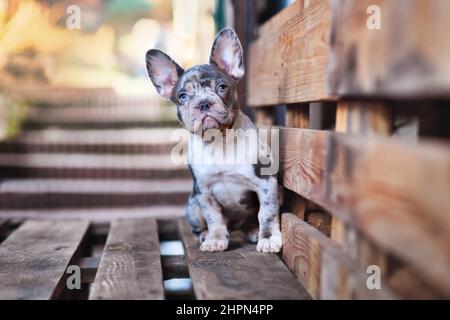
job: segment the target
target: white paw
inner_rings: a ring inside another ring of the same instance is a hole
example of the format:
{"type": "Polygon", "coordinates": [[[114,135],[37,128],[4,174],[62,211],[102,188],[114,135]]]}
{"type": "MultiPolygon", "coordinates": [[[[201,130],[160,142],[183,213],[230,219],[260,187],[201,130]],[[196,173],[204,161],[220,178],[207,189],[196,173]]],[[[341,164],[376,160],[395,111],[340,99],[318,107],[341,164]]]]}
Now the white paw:
{"type": "Polygon", "coordinates": [[[227,240],[214,240],[208,239],[210,240],[205,240],[200,246],[200,251],[215,252],[221,251],[225,251],[228,247],[229,241],[227,240]]]}
{"type": "Polygon", "coordinates": [[[272,253],[276,253],[280,252],[282,245],[282,240],[281,235],[274,235],[269,238],[265,238],[259,239],[257,244],[257,248],[256,248],[258,252],[272,253]]]}

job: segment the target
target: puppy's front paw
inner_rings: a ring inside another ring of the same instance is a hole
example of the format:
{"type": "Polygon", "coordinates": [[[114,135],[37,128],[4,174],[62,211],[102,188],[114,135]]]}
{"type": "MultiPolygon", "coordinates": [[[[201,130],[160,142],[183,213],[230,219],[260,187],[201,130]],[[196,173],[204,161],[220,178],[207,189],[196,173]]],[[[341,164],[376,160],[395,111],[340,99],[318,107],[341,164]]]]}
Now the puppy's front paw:
{"type": "Polygon", "coordinates": [[[229,241],[227,240],[206,239],[200,246],[200,251],[213,252],[225,251],[228,247],[229,241]]]}
{"type": "Polygon", "coordinates": [[[258,240],[257,247],[257,251],[259,252],[272,253],[276,253],[280,252],[282,245],[282,240],[281,235],[273,235],[269,238],[261,238],[258,240]]]}

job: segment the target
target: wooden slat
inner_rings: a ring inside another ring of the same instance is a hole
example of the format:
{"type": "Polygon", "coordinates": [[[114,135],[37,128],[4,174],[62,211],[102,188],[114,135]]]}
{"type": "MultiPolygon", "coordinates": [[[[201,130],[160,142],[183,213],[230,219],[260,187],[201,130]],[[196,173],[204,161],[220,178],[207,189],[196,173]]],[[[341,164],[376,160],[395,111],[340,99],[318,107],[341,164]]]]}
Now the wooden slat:
{"type": "Polygon", "coordinates": [[[395,97],[404,96],[410,97],[444,95],[448,97],[450,92],[450,38],[444,34],[450,29],[450,2],[438,0],[357,0],[331,0],[331,7],[332,15],[331,19],[330,62],[331,60],[329,77],[331,93],[337,95],[380,96],[395,97]],[[381,17],[381,30],[369,30],[366,23],[370,16],[367,12],[369,6],[379,6],[381,17]]]}
{"type": "Polygon", "coordinates": [[[156,220],[152,219],[119,219],[112,222],[110,231],[97,273],[95,281],[92,286],[89,299],[164,299],[164,294],[163,281],[159,249],[159,244],[156,220]]]}
{"type": "Polygon", "coordinates": [[[67,179],[13,179],[4,180],[0,186],[0,209],[77,208],[122,207],[142,207],[154,205],[177,204],[183,206],[192,188],[192,181],[185,179],[173,179],[167,181],[155,180],[125,180],[67,179]]]}
{"type": "Polygon", "coordinates": [[[447,279],[450,266],[450,240],[448,236],[450,229],[450,169],[450,148],[448,144],[428,143],[417,145],[405,145],[393,141],[372,139],[361,139],[328,132],[299,129],[282,129],[280,133],[280,165],[283,169],[283,183],[285,187],[319,204],[329,211],[355,226],[377,244],[410,263],[435,286],[446,292],[450,297],[450,283],[441,279],[447,279]]]}
{"type": "MultiPolygon", "coordinates": [[[[352,101],[344,101],[338,101],[337,107],[335,131],[344,133],[367,137],[370,136],[387,136],[391,135],[393,128],[393,113],[390,105],[382,102],[352,101]]],[[[380,250],[374,250],[368,241],[356,230],[350,225],[346,224],[336,216],[332,219],[331,238],[343,247],[344,251],[357,261],[362,262],[375,261],[380,267],[386,265],[380,250]]]]}
{"type": "Polygon", "coordinates": [[[355,134],[362,136],[389,136],[392,134],[393,126],[393,116],[392,107],[388,103],[380,102],[341,101],[337,103],[336,122],[335,131],[344,133],[355,134]]]}
{"type": "Polygon", "coordinates": [[[251,106],[262,106],[286,103],[296,103],[330,99],[327,93],[326,83],[328,58],[329,19],[328,1],[316,0],[298,0],[278,14],[260,28],[259,37],[250,47],[247,84],[248,88],[247,103],[251,106]]]}
{"type": "Polygon", "coordinates": [[[85,221],[27,221],[4,241],[0,246],[0,299],[48,299],[57,297],[65,285],[63,278],[65,271],[71,260],[76,253],[88,229],[89,223],[85,221]]]}
{"type": "Polygon", "coordinates": [[[450,5],[447,1],[435,0],[426,1],[420,0],[364,0],[360,1],[348,0],[298,0],[278,14],[260,28],[259,37],[250,47],[248,75],[248,105],[259,106],[329,100],[339,96],[418,97],[450,96],[450,89],[450,40],[442,36],[442,32],[450,28],[448,16],[450,5]],[[381,14],[381,30],[370,30],[366,25],[371,15],[366,12],[370,6],[379,6],[381,14]]]}
{"type": "Polygon", "coordinates": [[[215,253],[200,252],[199,245],[184,219],[179,221],[180,234],[184,243],[186,255],[195,293],[198,299],[309,299],[307,292],[297,281],[295,277],[287,268],[276,254],[269,254],[257,253],[254,245],[232,240],[228,251],[215,253]]]}
{"type": "Polygon", "coordinates": [[[286,117],[286,122],[285,126],[287,127],[300,128],[304,128],[308,129],[310,126],[310,116],[309,112],[310,104],[295,104],[287,106],[286,117]]]}
{"type": "Polygon", "coordinates": [[[35,219],[62,220],[85,219],[95,222],[109,222],[114,219],[121,218],[146,218],[169,219],[178,218],[185,215],[185,206],[167,206],[151,205],[153,206],[131,208],[133,207],[127,207],[125,210],[123,207],[113,208],[109,208],[105,207],[101,208],[77,209],[40,209],[18,210],[10,210],[0,209],[0,217],[9,218],[35,219]]]}
{"type": "Polygon", "coordinates": [[[396,297],[383,283],[380,290],[368,290],[367,283],[368,276],[363,269],[359,269],[356,263],[343,253],[336,244],[316,229],[292,214],[287,213],[282,215],[283,253],[283,259],[289,267],[296,274],[313,298],[318,299],[393,299],[396,297]]]}
{"type": "Polygon", "coordinates": [[[324,234],[324,235],[329,236],[331,235],[331,230],[332,218],[330,214],[326,212],[320,211],[310,211],[312,212],[307,212],[304,220],[309,224],[311,225],[324,234]]]}

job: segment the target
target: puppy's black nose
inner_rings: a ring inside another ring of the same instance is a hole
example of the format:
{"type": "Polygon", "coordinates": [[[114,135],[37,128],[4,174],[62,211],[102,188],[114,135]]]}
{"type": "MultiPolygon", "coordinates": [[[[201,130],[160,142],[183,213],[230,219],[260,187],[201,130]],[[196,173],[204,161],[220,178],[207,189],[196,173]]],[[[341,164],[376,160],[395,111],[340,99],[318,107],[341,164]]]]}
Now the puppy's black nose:
{"type": "Polygon", "coordinates": [[[210,104],[209,101],[205,100],[204,100],[200,102],[199,105],[199,109],[203,111],[208,110],[210,108],[210,104]]]}

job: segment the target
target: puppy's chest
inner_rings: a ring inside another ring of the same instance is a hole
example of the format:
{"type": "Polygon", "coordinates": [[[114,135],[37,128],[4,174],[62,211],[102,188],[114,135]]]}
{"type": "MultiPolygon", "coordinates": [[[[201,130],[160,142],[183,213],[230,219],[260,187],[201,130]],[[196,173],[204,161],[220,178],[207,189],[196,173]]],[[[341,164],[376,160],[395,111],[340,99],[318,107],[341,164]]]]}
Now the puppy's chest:
{"type": "Polygon", "coordinates": [[[242,138],[234,139],[232,143],[227,143],[224,137],[210,143],[205,143],[196,136],[191,136],[189,147],[189,163],[193,168],[196,175],[203,178],[212,177],[224,177],[228,176],[231,180],[237,180],[253,176],[254,172],[254,165],[257,161],[258,151],[258,146],[257,141],[247,142],[242,138]]]}
{"type": "Polygon", "coordinates": [[[193,173],[197,181],[206,186],[211,187],[215,184],[219,183],[223,183],[231,185],[235,185],[251,187],[254,174],[254,167],[249,164],[233,165],[221,164],[209,165],[192,165],[193,173]]]}

